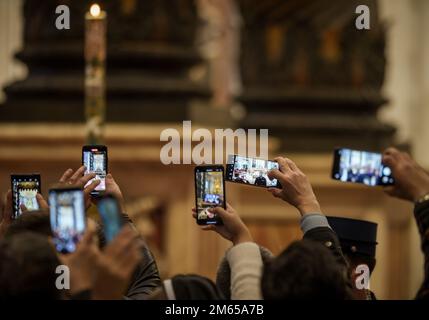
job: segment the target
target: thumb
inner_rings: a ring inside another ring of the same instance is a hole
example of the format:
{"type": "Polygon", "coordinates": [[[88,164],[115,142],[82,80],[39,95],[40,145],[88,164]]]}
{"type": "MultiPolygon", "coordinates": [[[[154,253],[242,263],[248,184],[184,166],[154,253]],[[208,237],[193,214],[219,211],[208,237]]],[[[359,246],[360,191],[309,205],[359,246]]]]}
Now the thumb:
{"type": "Polygon", "coordinates": [[[49,205],[48,204],[41,194],[39,192],[36,196],[36,199],[38,203],[39,207],[39,209],[43,210],[47,210],[49,209],[49,205]]]}
{"type": "Polygon", "coordinates": [[[214,213],[219,217],[225,222],[229,220],[231,216],[231,214],[227,212],[224,208],[220,207],[216,207],[209,209],[209,210],[214,213]]]}
{"type": "Polygon", "coordinates": [[[270,170],[267,175],[271,179],[276,179],[280,181],[281,183],[284,179],[284,174],[280,171],[277,169],[272,169],[274,170],[270,170]]]}

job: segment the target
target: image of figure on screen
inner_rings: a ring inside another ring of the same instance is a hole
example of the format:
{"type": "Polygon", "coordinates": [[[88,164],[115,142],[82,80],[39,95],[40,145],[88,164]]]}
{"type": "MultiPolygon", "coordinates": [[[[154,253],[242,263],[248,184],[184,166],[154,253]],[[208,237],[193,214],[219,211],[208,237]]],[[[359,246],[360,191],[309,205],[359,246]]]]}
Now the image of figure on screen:
{"type": "Polygon", "coordinates": [[[277,179],[270,179],[267,174],[270,170],[274,169],[278,169],[278,165],[276,162],[267,160],[241,157],[237,155],[235,158],[233,170],[232,175],[232,181],[237,182],[259,186],[268,187],[277,187],[277,179]]]}
{"type": "MultiPolygon", "coordinates": [[[[83,163],[86,168],[85,174],[93,173],[97,174],[96,175],[95,179],[100,180],[100,184],[96,187],[95,191],[101,191],[105,190],[105,178],[107,173],[106,170],[106,155],[104,151],[84,151],[83,156],[83,163]]],[[[91,180],[86,184],[88,185],[94,180],[91,180]]]]}
{"type": "Polygon", "coordinates": [[[382,155],[378,153],[367,152],[347,149],[338,149],[339,159],[338,171],[334,174],[334,178],[341,181],[346,182],[361,183],[370,186],[393,183],[393,179],[391,175],[391,171],[389,167],[383,166],[382,161],[382,155]]]}
{"type": "Polygon", "coordinates": [[[209,208],[220,206],[220,207],[224,207],[224,200],[223,177],[223,171],[206,171],[204,172],[196,172],[197,200],[197,218],[200,220],[211,220],[216,219],[216,215],[213,213],[208,211],[209,208]]]}
{"type": "Polygon", "coordinates": [[[84,198],[81,190],[68,190],[66,191],[51,191],[50,194],[51,226],[54,237],[55,244],[58,251],[64,253],[75,252],[76,246],[82,236],[85,229],[84,198]]]}

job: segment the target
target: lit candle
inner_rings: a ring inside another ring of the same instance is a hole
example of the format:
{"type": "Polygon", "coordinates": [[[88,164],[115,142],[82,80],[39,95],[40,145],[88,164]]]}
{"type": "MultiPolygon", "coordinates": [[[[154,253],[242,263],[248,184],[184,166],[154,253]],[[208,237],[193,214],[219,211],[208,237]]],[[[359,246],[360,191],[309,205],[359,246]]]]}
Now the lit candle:
{"type": "Polygon", "coordinates": [[[103,140],[105,116],[105,70],[106,48],[106,12],[101,10],[99,4],[93,4],[85,16],[86,25],[85,32],[85,60],[86,64],[85,71],[85,109],[87,136],[87,142],[90,144],[100,144],[103,140]]]}

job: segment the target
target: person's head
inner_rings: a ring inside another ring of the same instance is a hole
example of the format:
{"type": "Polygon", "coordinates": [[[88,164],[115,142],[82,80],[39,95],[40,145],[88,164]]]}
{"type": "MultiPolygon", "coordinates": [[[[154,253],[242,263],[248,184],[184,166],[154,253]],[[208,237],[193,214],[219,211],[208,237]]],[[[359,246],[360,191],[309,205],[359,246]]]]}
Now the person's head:
{"type": "Polygon", "coordinates": [[[265,265],[261,282],[262,296],[268,300],[301,299],[333,299],[338,300],[351,299],[351,293],[347,275],[345,268],[339,264],[329,249],[316,241],[304,240],[294,242],[279,255],[269,263],[265,265]]]}
{"type": "Polygon", "coordinates": [[[17,219],[12,222],[7,231],[5,236],[7,237],[11,236],[25,232],[32,232],[44,235],[49,237],[53,235],[52,234],[50,223],[50,217],[48,211],[41,210],[37,211],[28,212],[21,214],[17,219]]]}
{"type": "Polygon", "coordinates": [[[22,299],[60,299],[62,295],[55,285],[57,275],[55,271],[60,262],[53,246],[49,241],[48,237],[32,232],[23,232],[18,234],[12,235],[4,239],[0,243],[0,298],[7,299],[13,298],[22,299]]]}
{"type": "MultiPolygon", "coordinates": [[[[226,299],[231,299],[231,269],[229,265],[228,261],[225,256],[219,265],[217,272],[216,279],[216,285],[226,299]]],[[[274,257],[271,251],[264,247],[259,246],[261,256],[263,264],[265,265],[271,261],[274,257]]]]}

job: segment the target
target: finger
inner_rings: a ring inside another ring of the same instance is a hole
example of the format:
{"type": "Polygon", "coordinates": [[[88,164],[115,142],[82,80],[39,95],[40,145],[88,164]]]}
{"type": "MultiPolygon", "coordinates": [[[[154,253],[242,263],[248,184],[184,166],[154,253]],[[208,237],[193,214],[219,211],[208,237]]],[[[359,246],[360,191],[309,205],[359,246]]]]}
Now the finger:
{"type": "Polygon", "coordinates": [[[232,210],[234,210],[232,206],[227,202],[226,205],[227,211],[232,210]]]}
{"type": "Polygon", "coordinates": [[[284,159],[289,167],[292,171],[300,171],[296,164],[290,159],[288,158],[284,158],[284,159]]]}
{"type": "Polygon", "coordinates": [[[270,179],[276,179],[280,181],[281,182],[285,179],[284,177],[284,173],[283,173],[277,169],[273,169],[268,172],[268,174],[267,174],[270,179]]]}
{"type": "Polygon", "coordinates": [[[29,211],[25,205],[23,204],[21,204],[20,207],[22,213],[25,213],[29,211]]]}
{"type": "Polygon", "coordinates": [[[59,180],[60,183],[65,183],[69,180],[73,173],[73,170],[69,168],[69,169],[66,170],[63,174],[59,180]]]}
{"type": "Polygon", "coordinates": [[[279,165],[279,167],[280,171],[284,173],[291,169],[290,168],[287,163],[285,159],[286,158],[281,157],[278,157],[274,159],[279,165]]]}
{"type": "Polygon", "coordinates": [[[280,198],[281,196],[282,190],[277,188],[269,188],[268,191],[269,192],[275,197],[280,198]]]}
{"type": "Polygon", "coordinates": [[[95,180],[93,181],[92,181],[90,185],[87,186],[84,190],[85,195],[87,195],[94,191],[95,189],[101,182],[100,180],[95,180]]]}
{"type": "Polygon", "coordinates": [[[231,213],[228,213],[224,208],[220,207],[213,207],[215,208],[210,208],[209,211],[216,214],[221,218],[224,218],[228,216],[229,215],[231,215],[231,213]]]}
{"type": "Polygon", "coordinates": [[[200,228],[204,231],[215,231],[216,229],[214,225],[205,225],[207,226],[203,226],[200,228]]]}
{"type": "Polygon", "coordinates": [[[196,212],[192,212],[192,216],[193,218],[197,218],[197,213],[196,212]]]}
{"type": "Polygon", "coordinates": [[[81,166],[69,179],[69,184],[75,184],[78,180],[78,179],[82,177],[86,169],[85,166],[81,166]]]}
{"type": "Polygon", "coordinates": [[[382,161],[383,164],[388,166],[392,168],[393,166],[394,168],[395,162],[395,161],[391,155],[384,155],[382,161]]]}
{"type": "Polygon", "coordinates": [[[78,180],[76,183],[78,186],[83,188],[90,180],[95,178],[96,176],[96,174],[94,173],[90,173],[85,175],[79,179],[78,180]]]}
{"type": "Polygon", "coordinates": [[[36,199],[38,203],[39,207],[39,209],[43,210],[47,210],[49,209],[49,205],[48,204],[41,194],[39,192],[36,196],[36,199]]]}
{"type": "Polygon", "coordinates": [[[391,147],[387,149],[384,152],[385,155],[388,155],[393,157],[394,158],[398,157],[400,153],[400,151],[395,148],[391,147]]]}

